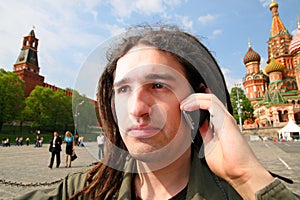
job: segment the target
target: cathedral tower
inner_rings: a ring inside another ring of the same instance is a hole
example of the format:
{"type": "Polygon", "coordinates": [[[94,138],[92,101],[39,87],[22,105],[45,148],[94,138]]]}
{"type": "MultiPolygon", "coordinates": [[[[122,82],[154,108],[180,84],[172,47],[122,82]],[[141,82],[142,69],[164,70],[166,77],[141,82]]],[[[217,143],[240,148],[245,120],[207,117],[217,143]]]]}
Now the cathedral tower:
{"type": "Polygon", "coordinates": [[[268,59],[270,60],[272,56],[285,67],[285,68],[282,73],[284,85],[285,84],[288,86],[286,91],[294,90],[298,88],[294,88],[291,86],[295,85],[295,81],[293,77],[294,75],[294,70],[293,59],[291,55],[289,53],[289,46],[292,39],[292,36],[285,27],[279,16],[278,7],[279,7],[278,3],[273,0],[269,7],[271,12],[272,12],[272,23],[270,32],[270,36],[268,42],[268,59]]]}
{"type": "Polygon", "coordinates": [[[249,47],[247,52],[244,57],[244,60],[243,60],[247,70],[246,75],[243,80],[243,84],[246,92],[246,97],[253,103],[255,103],[263,98],[266,89],[265,86],[267,82],[267,77],[262,71],[260,68],[260,60],[261,58],[259,54],[252,49],[250,41],[249,41],[248,45],[249,47]]]}

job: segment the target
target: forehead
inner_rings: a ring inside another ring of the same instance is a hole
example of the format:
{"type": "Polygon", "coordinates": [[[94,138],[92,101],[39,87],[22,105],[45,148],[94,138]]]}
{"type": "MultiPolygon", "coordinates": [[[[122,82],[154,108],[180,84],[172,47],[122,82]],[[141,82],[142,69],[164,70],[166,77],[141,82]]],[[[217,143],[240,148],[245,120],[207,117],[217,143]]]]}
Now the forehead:
{"type": "Polygon", "coordinates": [[[182,65],[181,64],[171,53],[164,51],[158,49],[154,47],[144,46],[138,46],[133,48],[118,60],[116,70],[115,78],[117,79],[119,75],[124,75],[133,70],[139,67],[144,66],[149,66],[148,68],[144,68],[144,70],[150,70],[153,72],[161,72],[162,68],[158,66],[166,66],[173,70],[174,70],[181,74],[185,76],[185,72],[182,65]]]}

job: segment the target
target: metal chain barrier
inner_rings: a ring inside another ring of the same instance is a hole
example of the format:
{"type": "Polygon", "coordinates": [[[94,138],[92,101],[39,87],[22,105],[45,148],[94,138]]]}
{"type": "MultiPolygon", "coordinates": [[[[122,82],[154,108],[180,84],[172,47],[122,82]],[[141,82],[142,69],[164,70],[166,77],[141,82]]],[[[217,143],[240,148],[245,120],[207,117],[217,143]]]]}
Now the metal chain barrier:
{"type": "Polygon", "coordinates": [[[49,186],[54,185],[62,181],[63,179],[64,178],[57,180],[56,181],[48,182],[43,182],[29,183],[17,182],[9,181],[2,179],[0,179],[0,184],[8,185],[12,186],[23,187],[32,187],[45,186],[49,186]]]}

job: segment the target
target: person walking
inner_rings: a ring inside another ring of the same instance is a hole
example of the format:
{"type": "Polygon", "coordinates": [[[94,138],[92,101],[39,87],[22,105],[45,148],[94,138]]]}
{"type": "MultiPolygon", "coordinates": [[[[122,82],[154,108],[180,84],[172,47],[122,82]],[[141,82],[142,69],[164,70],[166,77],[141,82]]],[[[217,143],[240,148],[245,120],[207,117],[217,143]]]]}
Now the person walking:
{"type": "Polygon", "coordinates": [[[64,141],[66,144],[66,166],[64,167],[68,168],[66,167],[71,167],[71,161],[72,163],[71,157],[74,150],[74,137],[73,137],[71,132],[69,131],[67,131],[65,135],[64,141]],[[70,157],[69,166],[68,163],[68,158],[70,157]]]}
{"type": "Polygon", "coordinates": [[[49,152],[51,152],[51,156],[50,163],[48,167],[51,168],[52,168],[54,160],[54,157],[56,157],[56,168],[58,168],[61,162],[60,156],[62,140],[58,133],[59,132],[54,132],[53,134],[53,138],[51,139],[49,148],[49,152]]]}
{"type": "Polygon", "coordinates": [[[105,138],[103,132],[101,131],[97,137],[98,151],[98,157],[100,161],[104,156],[104,142],[105,138]]]}

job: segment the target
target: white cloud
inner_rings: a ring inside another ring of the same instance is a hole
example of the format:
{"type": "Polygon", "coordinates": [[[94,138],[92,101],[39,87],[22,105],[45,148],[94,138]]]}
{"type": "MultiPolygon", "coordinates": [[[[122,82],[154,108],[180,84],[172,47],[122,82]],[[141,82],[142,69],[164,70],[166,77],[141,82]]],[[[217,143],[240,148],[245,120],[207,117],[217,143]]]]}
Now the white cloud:
{"type": "Polygon", "coordinates": [[[181,16],[183,17],[179,17],[181,18],[181,22],[180,23],[182,28],[187,31],[191,31],[193,28],[193,21],[188,18],[190,17],[186,16],[181,16]]]}
{"type": "Polygon", "coordinates": [[[173,8],[179,5],[183,2],[185,2],[188,0],[152,0],[148,1],[142,0],[110,0],[109,3],[112,7],[113,12],[115,16],[122,17],[130,17],[134,12],[137,13],[146,15],[157,14],[163,14],[166,10],[167,9],[173,8]]]}
{"type": "Polygon", "coordinates": [[[223,30],[221,29],[216,29],[212,31],[212,35],[207,38],[211,39],[215,39],[216,38],[223,33],[223,30]]]}
{"type": "Polygon", "coordinates": [[[174,7],[175,7],[183,3],[185,3],[189,1],[187,0],[163,0],[164,3],[169,6],[174,7]]]}
{"type": "Polygon", "coordinates": [[[113,12],[116,16],[125,17],[129,17],[134,10],[135,8],[135,2],[131,0],[112,0],[108,2],[111,4],[113,12]]]}
{"type": "Polygon", "coordinates": [[[163,1],[159,0],[154,0],[148,1],[142,0],[138,0],[135,5],[136,9],[137,12],[147,14],[145,15],[149,15],[153,13],[160,13],[164,11],[163,1]]]}
{"type": "Polygon", "coordinates": [[[115,25],[106,24],[104,27],[105,29],[109,31],[111,36],[114,36],[122,33],[122,31],[123,33],[125,29],[122,27],[115,25]]]}
{"type": "Polygon", "coordinates": [[[220,15],[214,15],[208,14],[204,16],[200,16],[198,19],[198,20],[202,25],[206,25],[214,22],[219,16],[220,15]]]}
{"type": "Polygon", "coordinates": [[[272,1],[270,0],[259,0],[263,7],[266,7],[270,5],[272,1]]]}
{"type": "Polygon", "coordinates": [[[234,78],[230,76],[231,74],[231,70],[228,68],[222,68],[221,66],[221,70],[224,76],[228,91],[229,91],[230,94],[230,92],[233,87],[235,87],[236,84],[241,84],[241,88],[243,88],[242,83],[242,78],[234,78]]]}
{"type": "Polygon", "coordinates": [[[217,29],[213,31],[213,35],[214,37],[222,34],[223,32],[223,30],[219,29],[217,29]]]}

